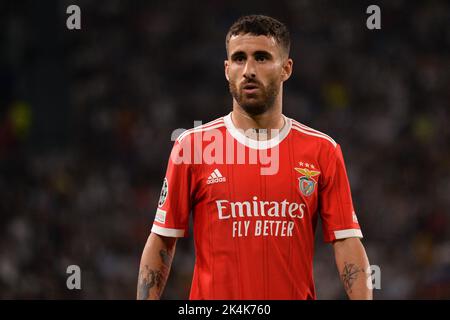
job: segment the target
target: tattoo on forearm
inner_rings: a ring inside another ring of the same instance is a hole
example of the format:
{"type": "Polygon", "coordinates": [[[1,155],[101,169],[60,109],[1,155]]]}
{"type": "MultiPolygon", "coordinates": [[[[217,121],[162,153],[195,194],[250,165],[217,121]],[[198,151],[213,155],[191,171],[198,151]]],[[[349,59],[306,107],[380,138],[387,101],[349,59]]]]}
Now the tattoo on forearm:
{"type": "Polygon", "coordinates": [[[355,264],[344,262],[343,274],[342,272],[341,277],[345,290],[349,293],[353,292],[352,291],[352,287],[356,280],[357,280],[360,271],[362,270],[355,264]]]}
{"type": "Polygon", "coordinates": [[[138,283],[138,299],[144,299],[144,300],[149,298],[150,290],[155,287],[160,288],[162,280],[162,275],[161,271],[157,270],[153,270],[149,269],[148,265],[145,265],[143,270],[140,271],[138,283]]]}
{"type": "Polygon", "coordinates": [[[172,261],[172,257],[167,250],[162,249],[159,253],[162,261],[165,266],[170,267],[172,261]]]}
{"type": "Polygon", "coordinates": [[[155,293],[159,298],[165,285],[168,275],[170,267],[172,261],[172,257],[167,250],[160,250],[160,255],[162,263],[160,269],[150,269],[146,264],[140,271],[138,281],[138,300],[145,300],[149,298],[150,292],[153,288],[157,289],[155,293]]]}

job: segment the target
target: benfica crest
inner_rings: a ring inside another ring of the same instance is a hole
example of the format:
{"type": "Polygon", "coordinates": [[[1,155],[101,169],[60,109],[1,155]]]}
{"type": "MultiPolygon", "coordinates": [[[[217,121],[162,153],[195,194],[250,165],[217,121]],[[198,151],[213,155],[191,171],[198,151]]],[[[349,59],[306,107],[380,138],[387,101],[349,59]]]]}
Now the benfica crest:
{"type": "Polygon", "coordinates": [[[306,196],[310,196],[314,191],[317,183],[312,177],[318,176],[321,172],[319,171],[310,170],[306,168],[294,168],[296,171],[303,175],[303,176],[299,178],[299,188],[302,193],[306,196]]]}

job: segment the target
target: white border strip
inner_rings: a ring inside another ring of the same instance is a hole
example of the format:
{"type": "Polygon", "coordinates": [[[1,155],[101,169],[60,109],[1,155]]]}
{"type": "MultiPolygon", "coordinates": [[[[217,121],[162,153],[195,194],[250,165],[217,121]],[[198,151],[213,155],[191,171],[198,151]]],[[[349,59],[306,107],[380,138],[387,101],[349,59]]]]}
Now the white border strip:
{"type": "Polygon", "coordinates": [[[151,231],[160,235],[170,237],[184,237],[184,235],[185,231],[182,229],[174,229],[157,226],[158,225],[153,224],[151,231]]]}
{"type": "Polygon", "coordinates": [[[308,131],[323,135],[334,141],[330,136],[320,131],[307,126],[293,119],[293,124],[294,124],[303,129],[308,131]]]}
{"type": "Polygon", "coordinates": [[[202,126],[187,130],[182,133],[177,139],[180,142],[187,136],[192,133],[201,132],[202,132],[218,128],[225,126],[226,125],[222,122],[219,123],[206,128],[202,127],[202,126]]]}
{"type": "Polygon", "coordinates": [[[219,122],[223,121],[223,117],[219,117],[221,118],[218,118],[209,122],[206,123],[200,126],[207,126],[219,123],[219,122]]]}
{"type": "Polygon", "coordinates": [[[184,138],[184,136],[194,131],[197,131],[207,129],[207,128],[215,126],[219,124],[224,124],[223,119],[221,118],[217,120],[212,124],[208,124],[200,125],[196,127],[189,129],[188,129],[181,133],[178,139],[180,139],[184,138]]]}
{"type": "Polygon", "coordinates": [[[354,237],[363,238],[363,237],[362,233],[360,229],[345,229],[347,230],[342,230],[334,231],[335,238],[338,239],[342,239],[354,237]]]}
{"type": "Polygon", "coordinates": [[[293,129],[306,134],[309,135],[319,137],[328,140],[336,149],[337,143],[332,139],[327,137],[327,136],[319,134],[313,133],[314,132],[307,131],[295,125],[293,125],[292,128],[293,129]]]}

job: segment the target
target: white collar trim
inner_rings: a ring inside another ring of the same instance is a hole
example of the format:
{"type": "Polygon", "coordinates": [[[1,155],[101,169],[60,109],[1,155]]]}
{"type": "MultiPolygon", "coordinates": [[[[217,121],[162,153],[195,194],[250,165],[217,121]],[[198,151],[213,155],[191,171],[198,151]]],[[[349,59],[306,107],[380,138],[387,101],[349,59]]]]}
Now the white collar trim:
{"type": "Polygon", "coordinates": [[[285,124],[281,130],[278,135],[269,140],[258,141],[250,138],[245,135],[243,129],[239,129],[235,127],[231,118],[231,112],[224,117],[224,122],[227,129],[232,137],[242,144],[250,148],[255,149],[261,150],[268,149],[275,147],[281,143],[281,141],[285,139],[289,133],[291,129],[292,123],[291,119],[283,115],[285,120],[285,124]]]}

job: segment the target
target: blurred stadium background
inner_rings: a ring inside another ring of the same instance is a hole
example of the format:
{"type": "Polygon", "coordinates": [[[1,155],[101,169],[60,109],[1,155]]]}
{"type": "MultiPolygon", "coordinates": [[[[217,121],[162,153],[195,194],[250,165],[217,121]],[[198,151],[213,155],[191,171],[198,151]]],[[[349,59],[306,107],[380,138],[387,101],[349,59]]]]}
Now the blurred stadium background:
{"type": "MultiPolygon", "coordinates": [[[[293,77],[286,83],[284,106],[285,114],[334,137],[342,146],[347,165],[355,206],[365,237],[364,241],[371,263],[381,267],[381,289],[374,293],[376,299],[450,298],[450,3],[446,1],[376,1],[372,3],[349,1],[183,1],[30,1],[0,1],[0,299],[134,299],[140,255],[151,227],[172,142],[169,137],[175,128],[192,128],[194,120],[208,121],[230,112],[231,102],[223,72],[224,38],[231,23],[242,14],[261,13],[277,17],[289,26],[292,36],[293,77]],[[382,30],[367,31],[365,10],[369,4],[379,4],[382,14],[382,30]],[[66,7],[78,3],[82,13],[82,30],[69,32],[66,27],[66,7]],[[73,263],[82,268],[82,291],[66,289],[66,267],[73,263]]],[[[334,262],[331,246],[324,244],[318,228],[315,262],[316,287],[319,299],[346,299],[334,262]]],[[[165,299],[188,298],[194,255],[192,238],[179,240],[171,275],[164,294],[165,299]]]]}

